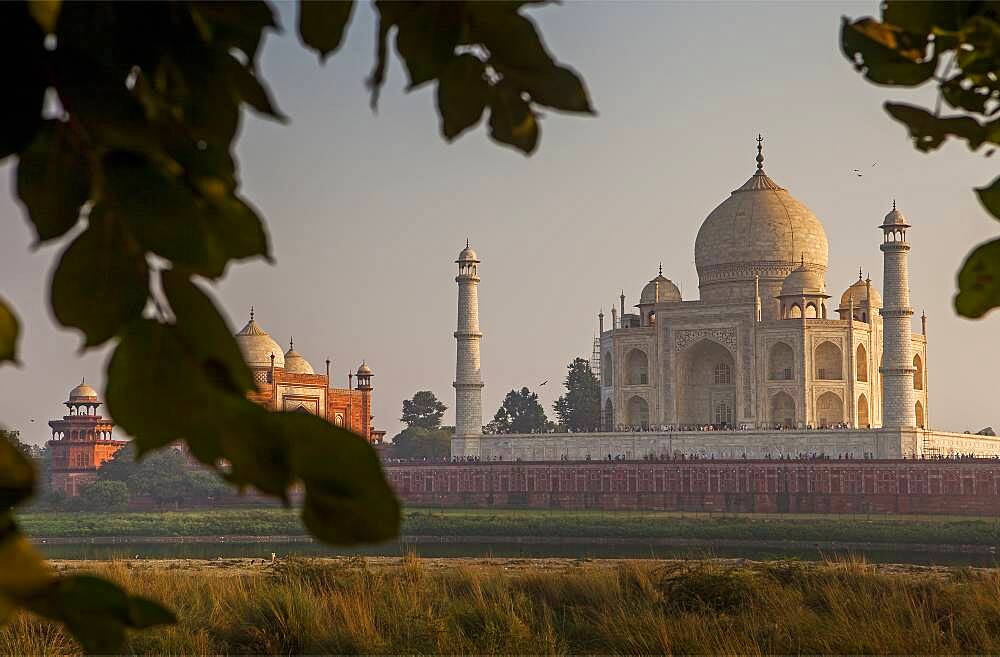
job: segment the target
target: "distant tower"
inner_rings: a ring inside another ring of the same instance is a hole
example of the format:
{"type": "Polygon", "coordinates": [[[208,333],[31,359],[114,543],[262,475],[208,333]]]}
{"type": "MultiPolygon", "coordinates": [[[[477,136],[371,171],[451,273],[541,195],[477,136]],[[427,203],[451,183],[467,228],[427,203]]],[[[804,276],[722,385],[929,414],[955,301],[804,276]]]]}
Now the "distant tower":
{"type": "Polygon", "coordinates": [[[458,274],[455,279],[458,284],[458,300],[457,329],[454,335],[457,342],[456,377],[454,384],[456,391],[456,427],[454,437],[459,443],[453,449],[453,456],[479,456],[478,440],[482,433],[482,387],[480,353],[481,334],[478,317],[478,266],[480,262],[475,251],[471,249],[467,241],[466,247],[461,251],[457,260],[458,274]]]}
{"type": "Polygon", "coordinates": [[[908,254],[910,247],[906,240],[906,231],[910,226],[902,213],[897,208],[894,200],[892,210],[886,215],[882,225],[883,242],[880,248],[884,254],[884,305],[880,312],[883,317],[883,351],[880,371],[883,378],[883,427],[888,428],[911,428],[916,426],[913,386],[913,375],[914,371],[911,334],[913,310],[910,306],[908,275],[908,254]]]}

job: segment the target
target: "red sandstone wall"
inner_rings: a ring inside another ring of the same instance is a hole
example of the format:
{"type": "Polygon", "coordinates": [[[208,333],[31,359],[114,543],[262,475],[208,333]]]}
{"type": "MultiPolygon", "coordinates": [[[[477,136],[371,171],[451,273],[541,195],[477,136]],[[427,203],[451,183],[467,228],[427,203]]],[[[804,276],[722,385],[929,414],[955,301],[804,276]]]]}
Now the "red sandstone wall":
{"type": "Polygon", "coordinates": [[[976,515],[1000,515],[1000,461],[963,462],[902,460],[898,461],[772,461],[564,462],[386,465],[386,475],[404,504],[420,506],[556,508],[577,509],[821,513],[894,513],[976,515]]]}

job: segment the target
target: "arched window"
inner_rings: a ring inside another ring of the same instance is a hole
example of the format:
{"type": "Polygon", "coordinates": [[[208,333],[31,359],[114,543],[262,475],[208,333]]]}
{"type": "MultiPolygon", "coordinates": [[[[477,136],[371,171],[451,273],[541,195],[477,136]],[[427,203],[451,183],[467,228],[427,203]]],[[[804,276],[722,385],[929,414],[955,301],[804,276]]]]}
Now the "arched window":
{"type": "Polygon", "coordinates": [[[921,402],[917,401],[915,404],[915,414],[916,426],[920,428],[925,428],[924,410],[921,402]]]}
{"type": "Polygon", "coordinates": [[[864,345],[859,344],[856,351],[856,380],[862,382],[868,382],[868,370],[867,353],[864,345]]]}
{"type": "Polygon", "coordinates": [[[713,369],[713,376],[714,384],[719,385],[727,385],[731,384],[731,369],[728,363],[724,362],[718,362],[713,369]]]}
{"type": "Polygon", "coordinates": [[[916,390],[923,390],[923,367],[922,360],[918,354],[913,357],[913,365],[915,369],[913,373],[913,388],[916,390]]]}
{"type": "Polygon", "coordinates": [[[334,418],[336,426],[343,426],[344,422],[344,415],[341,413],[336,413],[334,418]]]}
{"type": "Polygon", "coordinates": [[[857,424],[859,428],[868,428],[870,424],[869,415],[869,405],[866,397],[863,393],[859,398],[857,404],[857,424]]]}
{"type": "Polygon", "coordinates": [[[615,426],[614,413],[613,405],[610,397],[606,402],[603,413],[603,427],[605,431],[613,431],[615,426]]]}
{"type": "Polygon", "coordinates": [[[646,353],[638,349],[633,349],[629,354],[627,360],[627,379],[628,385],[644,385],[648,384],[648,359],[646,353]]]}
{"type": "Polygon", "coordinates": [[[794,319],[802,317],[802,312],[801,307],[797,304],[793,304],[789,310],[788,317],[794,319]]]}
{"type": "Polygon", "coordinates": [[[649,407],[646,400],[638,396],[633,396],[628,403],[628,423],[633,426],[642,426],[644,427],[649,425],[649,407]]]}
{"type": "Polygon", "coordinates": [[[807,303],[805,311],[805,316],[807,319],[812,318],[817,318],[818,315],[816,305],[813,303],[807,303]]]}
{"type": "Polygon", "coordinates": [[[825,341],[817,347],[815,354],[816,379],[823,380],[840,380],[843,378],[842,371],[842,353],[840,348],[835,344],[829,341],[825,341]]]}
{"type": "Polygon", "coordinates": [[[775,344],[770,348],[769,361],[769,380],[792,380],[794,377],[794,354],[792,349],[789,345],[780,342],[775,344]]]}
{"type": "Polygon", "coordinates": [[[771,422],[775,424],[781,424],[787,426],[795,426],[795,403],[793,398],[788,394],[784,392],[779,392],[771,399],[771,422]]]}
{"type": "Polygon", "coordinates": [[[604,387],[611,387],[613,383],[613,364],[611,352],[607,351],[601,363],[601,370],[604,387]]]}
{"type": "Polygon", "coordinates": [[[843,403],[840,397],[836,394],[832,392],[826,392],[817,399],[816,408],[816,424],[820,427],[829,427],[844,421],[843,403]]]}
{"type": "Polygon", "coordinates": [[[716,403],[714,411],[714,424],[719,425],[729,425],[733,424],[733,408],[731,404],[728,400],[722,400],[716,403]]]}

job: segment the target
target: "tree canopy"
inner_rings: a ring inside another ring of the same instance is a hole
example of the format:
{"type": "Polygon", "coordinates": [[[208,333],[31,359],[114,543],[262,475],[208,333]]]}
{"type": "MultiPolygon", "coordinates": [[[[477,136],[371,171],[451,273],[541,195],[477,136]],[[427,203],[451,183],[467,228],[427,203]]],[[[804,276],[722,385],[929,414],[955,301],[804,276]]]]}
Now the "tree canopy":
{"type": "MultiPolygon", "coordinates": [[[[15,187],[39,243],[65,242],[51,277],[49,300],[57,323],[80,332],[84,350],[112,343],[105,398],[111,417],[133,438],[139,456],[181,439],[194,457],[238,487],[251,487],[287,502],[292,485],[303,488],[302,522],[317,539],[333,544],[383,540],[398,533],[399,506],[367,441],[314,416],[268,411],[246,399],[256,385],[207,286],[221,278],[230,264],[250,258],[273,259],[264,221],[241,192],[234,148],[244,110],[286,122],[257,66],[264,34],[278,29],[272,7],[264,1],[129,3],[22,0],[0,3],[0,66],[6,86],[0,109],[0,159],[17,158],[15,187]]],[[[481,122],[488,109],[490,138],[529,155],[538,145],[540,108],[591,114],[589,97],[577,73],[555,61],[520,2],[377,2],[376,62],[369,82],[374,107],[387,70],[391,34],[412,89],[434,82],[442,135],[450,141],[481,122]]],[[[57,578],[18,530],[9,508],[29,498],[37,483],[31,463],[6,440],[0,445],[0,622],[18,604],[65,623],[87,652],[114,653],[119,649],[125,630],[173,620],[169,612],[102,579],[86,576],[57,578]]],[[[324,60],[341,46],[354,2],[301,2],[298,20],[299,39],[324,60]]],[[[17,363],[21,326],[12,308],[0,297],[0,363],[17,363]]]]}
{"type": "Polygon", "coordinates": [[[599,383],[591,368],[590,361],[577,357],[567,367],[568,371],[564,384],[567,391],[554,402],[554,409],[561,425],[567,429],[574,431],[592,431],[600,428],[601,422],[600,390],[599,383]]]}
{"type": "Polygon", "coordinates": [[[517,433],[541,433],[548,428],[549,423],[543,408],[538,400],[538,395],[530,391],[526,386],[519,391],[515,390],[508,392],[501,406],[496,413],[492,421],[487,427],[489,431],[502,434],[517,433]]]}
{"type": "Polygon", "coordinates": [[[405,423],[411,428],[420,428],[430,430],[439,429],[444,412],[448,409],[431,391],[417,391],[411,399],[403,401],[401,421],[405,423]]]}
{"type": "Polygon", "coordinates": [[[393,458],[408,460],[413,459],[439,460],[446,459],[450,456],[451,439],[454,433],[454,427],[441,427],[434,429],[428,429],[412,425],[393,437],[390,452],[393,458]]]}
{"type": "MultiPolygon", "coordinates": [[[[882,3],[881,20],[867,17],[852,21],[845,16],[841,30],[841,47],[845,56],[866,79],[878,85],[909,87],[932,85],[937,86],[935,107],[930,109],[906,103],[886,102],[883,107],[891,117],[906,126],[915,148],[923,152],[934,151],[950,139],[963,140],[971,151],[982,151],[987,158],[993,154],[1000,140],[1000,3],[993,1],[952,0],[917,2],[910,0],[889,0],[882,3]]],[[[958,292],[954,300],[955,309],[961,315],[972,318],[980,317],[1000,304],[1000,237],[977,246],[967,257],[957,276],[958,292]]],[[[975,191],[984,210],[1000,221],[1000,176],[975,191]]]]}

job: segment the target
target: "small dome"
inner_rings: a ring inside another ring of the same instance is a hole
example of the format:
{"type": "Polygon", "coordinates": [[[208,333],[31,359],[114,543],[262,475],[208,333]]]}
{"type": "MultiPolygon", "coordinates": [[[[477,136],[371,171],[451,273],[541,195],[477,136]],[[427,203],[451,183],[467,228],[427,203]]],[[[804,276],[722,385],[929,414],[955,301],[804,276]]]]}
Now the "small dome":
{"type": "Polygon", "coordinates": [[[257,368],[270,367],[272,353],[275,357],[274,366],[282,369],[285,365],[283,351],[275,340],[255,322],[252,308],[249,322],[237,333],[235,337],[243,355],[245,361],[250,368],[257,368]]]}
{"type": "MultiPolygon", "coordinates": [[[[841,297],[840,306],[839,310],[849,310],[853,298],[853,304],[855,308],[862,308],[868,306],[867,290],[869,286],[866,281],[861,278],[859,273],[859,279],[848,288],[841,297]]],[[[871,290],[872,301],[871,308],[882,308],[882,301],[877,290],[872,285],[871,290]]]]}
{"type": "Polygon", "coordinates": [[[291,373],[313,374],[315,373],[310,363],[300,354],[294,350],[293,340],[290,340],[290,345],[289,349],[284,355],[284,371],[291,373]]]}
{"type": "Polygon", "coordinates": [[[781,296],[827,296],[822,269],[811,268],[803,262],[784,279],[781,289],[781,296]]]}
{"type": "Polygon", "coordinates": [[[372,370],[364,360],[357,370],[357,376],[369,376],[373,374],[372,370]]]}
{"type": "Polygon", "coordinates": [[[644,305],[665,302],[677,302],[682,300],[681,294],[679,288],[671,281],[663,276],[661,272],[658,276],[647,283],[641,292],[639,305],[644,305]]]}
{"type": "Polygon", "coordinates": [[[72,389],[69,394],[69,401],[74,402],[89,402],[94,403],[98,401],[98,394],[94,388],[85,383],[85,379],[82,379],[80,384],[72,389]]]}
{"type": "Polygon", "coordinates": [[[895,201],[894,200],[892,210],[885,215],[883,223],[881,227],[901,226],[905,227],[909,227],[908,222],[902,212],[897,209],[895,201]]]}
{"type": "Polygon", "coordinates": [[[468,239],[466,245],[466,246],[460,253],[456,262],[480,262],[477,254],[469,245],[468,239]]]}

